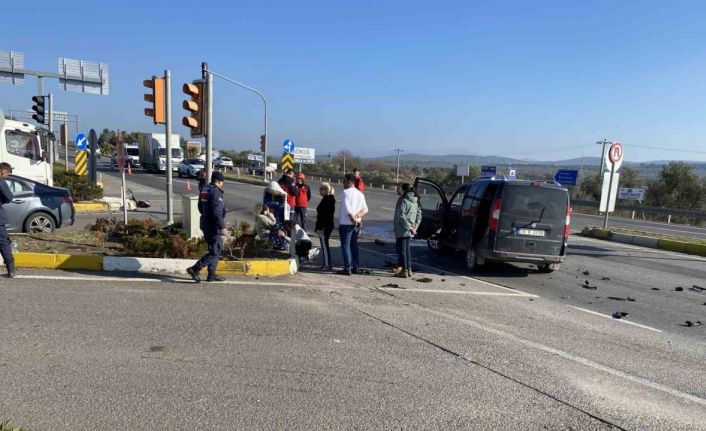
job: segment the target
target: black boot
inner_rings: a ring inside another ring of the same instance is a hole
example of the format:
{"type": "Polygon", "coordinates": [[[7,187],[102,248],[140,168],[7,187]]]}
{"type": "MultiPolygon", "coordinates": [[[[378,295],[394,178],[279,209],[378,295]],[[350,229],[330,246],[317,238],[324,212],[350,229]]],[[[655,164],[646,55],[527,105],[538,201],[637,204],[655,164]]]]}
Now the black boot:
{"type": "Polygon", "coordinates": [[[208,282],[222,282],[227,280],[223,277],[219,276],[214,273],[215,274],[209,274],[206,280],[208,282]]]}
{"type": "Polygon", "coordinates": [[[189,267],[186,271],[192,278],[196,283],[199,283],[201,280],[199,275],[199,271],[197,270],[193,267],[189,267]]]}
{"type": "Polygon", "coordinates": [[[17,274],[14,263],[8,263],[10,264],[6,264],[8,278],[14,278],[18,275],[17,274]]]}

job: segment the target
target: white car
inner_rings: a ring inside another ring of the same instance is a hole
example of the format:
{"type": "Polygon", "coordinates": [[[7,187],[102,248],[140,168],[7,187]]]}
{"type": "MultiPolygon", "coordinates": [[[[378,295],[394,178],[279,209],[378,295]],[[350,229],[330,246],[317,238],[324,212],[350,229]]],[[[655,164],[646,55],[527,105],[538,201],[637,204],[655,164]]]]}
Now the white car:
{"type": "Polygon", "coordinates": [[[195,178],[198,176],[198,172],[205,167],[205,162],[203,159],[191,158],[184,158],[178,167],[178,177],[195,178]]]}
{"type": "Polygon", "coordinates": [[[214,163],[215,167],[220,168],[231,168],[234,166],[233,162],[230,158],[226,157],[219,157],[214,160],[214,163]]]}

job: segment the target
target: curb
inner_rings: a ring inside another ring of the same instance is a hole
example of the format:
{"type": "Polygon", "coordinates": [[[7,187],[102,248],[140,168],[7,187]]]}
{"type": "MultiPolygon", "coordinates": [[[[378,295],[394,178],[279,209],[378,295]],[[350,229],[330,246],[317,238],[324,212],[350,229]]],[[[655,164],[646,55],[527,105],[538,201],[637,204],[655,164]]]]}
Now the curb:
{"type": "MultiPolygon", "coordinates": [[[[34,253],[20,252],[14,254],[16,267],[22,268],[58,269],[73,270],[85,270],[111,272],[165,273],[178,274],[185,274],[187,268],[194,264],[194,259],[167,259],[107,256],[88,256],[44,253],[34,253]]],[[[227,275],[278,276],[296,274],[298,270],[296,259],[280,259],[274,260],[220,261],[217,269],[220,274],[227,275]]]]}
{"type": "Polygon", "coordinates": [[[75,202],[74,205],[74,209],[76,213],[102,212],[108,211],[110,206],[106,203],[100,202],[75,202]]]}
{"type": "Polygon", "coordinates": [[[702,256],[706,257],[706,245],[702,244],[643,236],[620,233],[593,227],[585,227],[581,232],[583,236],[631,245],[649,248],[702,256]]]}

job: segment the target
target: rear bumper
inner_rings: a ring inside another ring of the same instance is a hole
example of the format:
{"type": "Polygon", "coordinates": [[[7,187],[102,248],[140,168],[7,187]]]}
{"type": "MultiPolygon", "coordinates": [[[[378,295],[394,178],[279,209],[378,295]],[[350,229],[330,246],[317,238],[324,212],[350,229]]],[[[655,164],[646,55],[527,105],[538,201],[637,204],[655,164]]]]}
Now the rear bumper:
{"type": "Polygon", "coordinates": [[[482,252],[481,250],[481,254],[486,260],[500,262],[536,263],[560,263],[564,261],[566,256],[564,255],[545,255],[497,251],[488,251],[482,252]]]}

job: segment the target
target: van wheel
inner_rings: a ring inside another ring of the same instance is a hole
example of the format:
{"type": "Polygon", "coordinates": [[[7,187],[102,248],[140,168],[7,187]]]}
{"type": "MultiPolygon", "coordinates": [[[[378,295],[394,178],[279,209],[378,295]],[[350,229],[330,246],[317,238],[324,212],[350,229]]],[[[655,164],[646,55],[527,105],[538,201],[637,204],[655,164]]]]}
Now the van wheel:
{"type": "Polygon", "coordinates": [[[471,243],[468,247],[466,252],[465,261],[465,267],[470,271],[475,271],[481,269],[485,264],[485,260],[480,257],[477,250],[477,244],[471,243]]]}
{"type": "Polygon", "coordinates": [[[551,273],[555,271],[560,269],[560,264],[542,264],[538,265],[538,271],[541,273],[551,273]]]}

